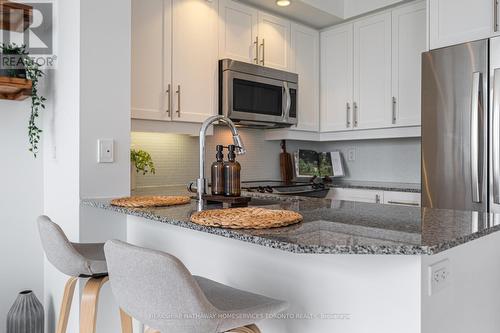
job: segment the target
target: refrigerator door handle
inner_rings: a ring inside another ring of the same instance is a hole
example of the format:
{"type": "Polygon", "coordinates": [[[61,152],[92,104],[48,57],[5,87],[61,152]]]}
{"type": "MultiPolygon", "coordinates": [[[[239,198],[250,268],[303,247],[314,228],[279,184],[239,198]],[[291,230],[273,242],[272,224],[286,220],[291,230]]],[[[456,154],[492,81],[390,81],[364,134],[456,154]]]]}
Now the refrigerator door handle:
{"type": "Polygon", "coordinates": [[[481,159],[480,154],[480,128],[479,130],[480,122],[480,105],[481,101],[480,97],[481,91],[480,92],[481,76],[482,76],[480,72],[474,72],[473,75],[472,96],[471,109],[470,148],[471,172],[472,194],[472,201],[480,204],[482,195],[481,191],[480,182],[481,159]]]}
{"type": "Polygon", "coordinates": [[[492,171],[493,181],[493,200],[494,204],[500,204],[500,68],[494,69],[493,84],[492,126],[492,156],[492,171]]]}

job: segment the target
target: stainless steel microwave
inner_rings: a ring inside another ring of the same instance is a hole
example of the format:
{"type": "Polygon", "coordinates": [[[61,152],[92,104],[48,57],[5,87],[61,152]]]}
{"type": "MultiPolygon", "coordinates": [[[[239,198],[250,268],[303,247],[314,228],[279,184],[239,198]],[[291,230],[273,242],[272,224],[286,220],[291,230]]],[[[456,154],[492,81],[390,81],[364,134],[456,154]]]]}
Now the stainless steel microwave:
{"type": "Polygon", "coordinates": [[[219,113],[228,117],[238,125],[247,127],[270,128],[289,127],[297,124],[297,109],[298,75],[293,73],[228,59],[219,60],[219,113]]]}

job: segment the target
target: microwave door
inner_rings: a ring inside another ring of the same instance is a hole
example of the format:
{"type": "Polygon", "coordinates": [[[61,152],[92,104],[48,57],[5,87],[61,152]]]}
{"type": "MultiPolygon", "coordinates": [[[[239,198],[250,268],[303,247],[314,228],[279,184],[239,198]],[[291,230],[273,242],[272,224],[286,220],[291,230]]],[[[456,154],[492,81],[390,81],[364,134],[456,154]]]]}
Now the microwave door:
{"type": "Polygon", "coordinates": [[[234,120],[260,121],[264,122],[277,123],[283,122],[284,116],[284,106],[286,99],[283,87],[283,81],[232,71],[224,72],[226,83],[225,87],[228,98],[223,106],[225,115],[234,120]]]}

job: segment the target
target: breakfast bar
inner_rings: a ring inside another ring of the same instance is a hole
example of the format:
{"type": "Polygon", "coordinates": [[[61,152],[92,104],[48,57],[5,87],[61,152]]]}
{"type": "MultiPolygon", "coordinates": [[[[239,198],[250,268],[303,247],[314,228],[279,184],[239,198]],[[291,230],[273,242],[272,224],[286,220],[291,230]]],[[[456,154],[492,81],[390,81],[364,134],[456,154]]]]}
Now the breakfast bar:
{"type": "MultiPolygon", "coordinates": [[[[500,270],[494,269],[487,275],[476,274],[492,262],[500,261],[500,219],[495,215],[472,212],[412,207],[406,207],[312,198],[282,197],[270,194],[245,193],[254,197],[250,205],[272,209],[293,210],[303,215],[303,222],[288,227],[257,230],[225,229],[203,226],[190,222],[190,215],[197,211],[197,201],[175,207],[130,209],[111,205],[108,199],[84,200],[83,205],[127,215],[127,242],[168,252],[180,258],[192,272],[238,288],[288,301],[291,306],[281,317],[264,320],[260,326],[263,331],[272,333],[333,332],[353,333],[366,332],[395,333],[406,327],[405,332],[437,331],[450,328],[449,317],[466,310],[468,315],[455,320],[457,332],[467,332],[462,329],[481,318],[486,328],[499,324],[494,316],[489,317],[484,305],[493,309],[500,305],[500,300],[491,293],[491,288],[499,288],[491,282],[500,278],[500,270]],[[437,284],[432,281],[436,272],[445,276],[437,284]],[[483,299],[480,307],[470,300],[483,299]],[[465,288],[473,280],[476,288],[465,288]]],[[[221,208],[209,205],[205,209],[221,208]]]]}

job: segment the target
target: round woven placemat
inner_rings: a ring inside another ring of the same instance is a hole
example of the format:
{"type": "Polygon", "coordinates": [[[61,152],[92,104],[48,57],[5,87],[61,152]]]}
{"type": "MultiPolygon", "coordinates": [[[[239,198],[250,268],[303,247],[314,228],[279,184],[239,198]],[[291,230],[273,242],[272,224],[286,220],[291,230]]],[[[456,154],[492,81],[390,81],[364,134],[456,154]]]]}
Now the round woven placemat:
{"type": "Polygon", "coordinates": [[[218,227],[234,229],[262,229],[288,226],[303,221],[302,215],[294,211],[282,210],[272,210],[263,208],[249,207],[247,208],[235,208],[208,210],[194,213],[191,217],[191,222],[206,226],[218,227]]]}
{"type": "Polygon", "coordinates": [[[187,204],[191,202],[190,197],[186,196],[135,196],[133,197],[126,197],[112,200],[111,205],[130,208],[160,207],[178,205],[187,204]]]}

